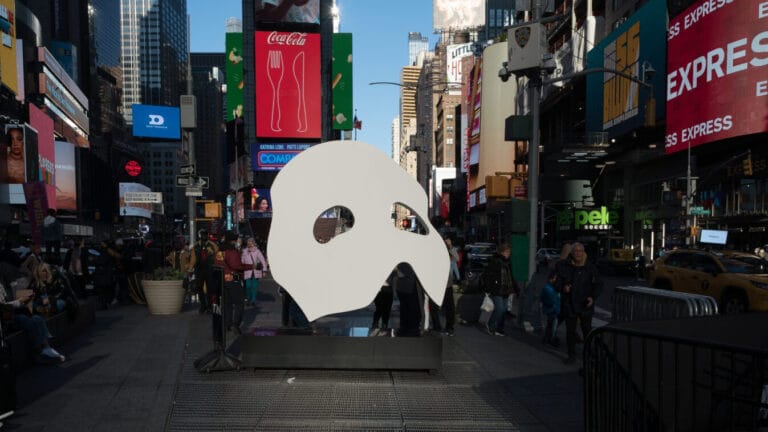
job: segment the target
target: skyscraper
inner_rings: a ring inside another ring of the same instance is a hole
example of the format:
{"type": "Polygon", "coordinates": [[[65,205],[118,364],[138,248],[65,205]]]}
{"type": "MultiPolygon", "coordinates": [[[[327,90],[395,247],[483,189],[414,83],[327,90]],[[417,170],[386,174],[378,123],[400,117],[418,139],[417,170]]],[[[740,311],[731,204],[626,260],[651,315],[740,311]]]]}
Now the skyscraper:
{"type": "Polygon", "coordinates": [[[127,123],[132,124],[132,104],[143,104],[178,106],[180,95],[185,94],[187,89],[187,73],[189,50],[186,0],[121,0],[121,29],[122,33],[121,54],[123,73],[123,112],[127,123]]]}
{"type": "Polygon", "coordinates": [[[190,53],[193,84],[193,93],[196,97],[198,126],[195,135],[196,146],[195,151],[197,171],[197,175],[209,177],[210,183],[207,193],[207,198],[214,198],[224,192],[224,153],[225,147],[223,121],[224,123],[224,95],[221,88],[224,83],[225,53],[190,53]]]}
{"type": "Polygon", "coordinates": [[[429,50],[429,42],[427,36],[422,36],[420,32],[409,32],[408,37],[409,55],[409,59],[408,66],[415,66],[419,53],[429,50]]]}

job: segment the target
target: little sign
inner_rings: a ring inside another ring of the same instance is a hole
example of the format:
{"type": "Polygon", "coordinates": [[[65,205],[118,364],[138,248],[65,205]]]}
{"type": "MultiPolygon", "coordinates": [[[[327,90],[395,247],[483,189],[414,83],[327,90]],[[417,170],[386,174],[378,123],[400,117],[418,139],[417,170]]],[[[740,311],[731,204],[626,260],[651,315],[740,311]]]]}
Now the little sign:
{"type": "Polygon", "coordinates": [[[125,192],[125,196],[124,199],[126,203],[162,203],[162,192],[125,192]]]}

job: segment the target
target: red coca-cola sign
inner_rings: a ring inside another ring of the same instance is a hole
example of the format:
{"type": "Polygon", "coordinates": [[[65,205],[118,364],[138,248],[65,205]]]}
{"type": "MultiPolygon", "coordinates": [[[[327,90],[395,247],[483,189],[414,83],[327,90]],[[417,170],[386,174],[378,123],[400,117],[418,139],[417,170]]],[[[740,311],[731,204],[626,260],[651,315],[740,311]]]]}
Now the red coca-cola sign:
{"type": "Polygon", "coordinates": [[[256,31],[255,36],[255,50],[254,63],[256,90],[256,137],[273,138],[305,138],[312,139],[321,138],[321,113],[320,34],[312,33],[269,31],[256,31]]]}
{"type": "Polygon", "coordinates": [[[267,38],[267,45],[287,45],[304,46],[306,42],[306,37],[307,33],[294,32],[290,33],[286,33],[274,31],[268,34],[270,35],[267,38]]]}

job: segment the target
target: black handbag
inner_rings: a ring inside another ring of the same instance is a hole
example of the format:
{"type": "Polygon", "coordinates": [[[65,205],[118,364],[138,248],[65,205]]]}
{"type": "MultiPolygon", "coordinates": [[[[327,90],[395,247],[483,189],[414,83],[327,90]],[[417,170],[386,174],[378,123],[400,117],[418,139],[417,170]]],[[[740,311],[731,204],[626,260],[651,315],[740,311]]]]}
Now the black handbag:
{"type": "Polygon", "coordinates": [[[256,265],[255,269],[258,271],[259,271],[263,270],[263,266],[261,262],[257,262],[256,265]]]}

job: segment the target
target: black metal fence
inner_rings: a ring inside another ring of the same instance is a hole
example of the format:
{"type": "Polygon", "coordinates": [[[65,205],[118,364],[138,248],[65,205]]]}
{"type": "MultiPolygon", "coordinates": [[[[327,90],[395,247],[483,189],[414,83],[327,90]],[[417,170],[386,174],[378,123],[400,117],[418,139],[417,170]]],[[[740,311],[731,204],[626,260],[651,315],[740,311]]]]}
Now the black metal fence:
{"type": "Polygon", "coordinates": [[[585,431],[743,431],[768,430],[768,314],[734,317],[711,317],[610,325],[592,331],[585,342],[584,359],[585,393],[585,431]]]}

